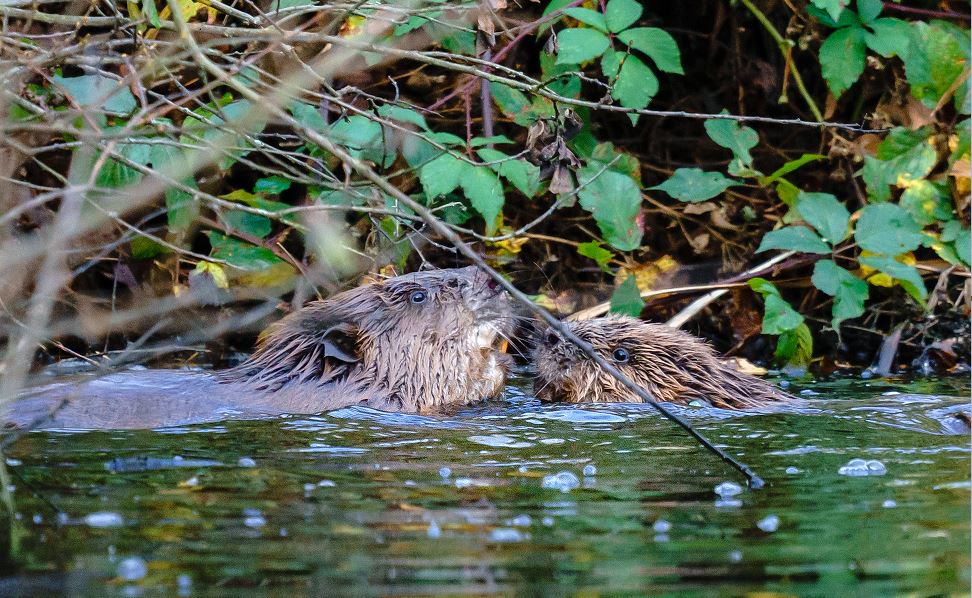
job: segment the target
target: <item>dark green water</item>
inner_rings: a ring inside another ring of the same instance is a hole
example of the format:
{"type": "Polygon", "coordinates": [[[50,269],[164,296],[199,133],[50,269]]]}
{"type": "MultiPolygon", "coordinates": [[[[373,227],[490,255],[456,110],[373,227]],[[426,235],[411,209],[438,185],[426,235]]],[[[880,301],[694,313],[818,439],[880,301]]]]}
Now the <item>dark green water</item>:
{"type": "Polygon", "coordinates": [[[814,390],[807,406],[784,413],[739,416],[711,410],[687,410],[693,424],[752,467],[769,482],[767,489],[719,497],[714,487],[743,480],[646,406],[544,407],[512,386],[507,400],[442,420],[351,408],[320,417],[218,424],[161,432],[33,433],[7,452],[24,534],[21,550],[27,569],[0,582],[0,595],[49,596],[547,595],[552,596],[645,595],[721,596],[765,592],[804,596],[968,595],[970,580],[970,449],[968,435],[945,433],[943,412],[969,400],[968,379],[913,383],[843,380],[794,387],[814,390]],[[880,475],[852,476],[839,473],[852,459],[876,460],[886,471],[880,475]]]}

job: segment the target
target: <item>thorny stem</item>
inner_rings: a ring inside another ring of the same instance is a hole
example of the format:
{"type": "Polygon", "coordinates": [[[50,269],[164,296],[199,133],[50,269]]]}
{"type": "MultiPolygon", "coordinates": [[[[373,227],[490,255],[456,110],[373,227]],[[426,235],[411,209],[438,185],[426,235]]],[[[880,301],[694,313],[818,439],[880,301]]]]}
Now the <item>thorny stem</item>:
{"type": "Polygon", "coordinates": [[[740,0],[764,27],[776,43],[793,77],[794,82],[816,120],[821,123],[825,120],[823,116],[804,84],[801,76],[792,58],[791,43],[780,34],[762,11],[749,0],[740,0]]]}

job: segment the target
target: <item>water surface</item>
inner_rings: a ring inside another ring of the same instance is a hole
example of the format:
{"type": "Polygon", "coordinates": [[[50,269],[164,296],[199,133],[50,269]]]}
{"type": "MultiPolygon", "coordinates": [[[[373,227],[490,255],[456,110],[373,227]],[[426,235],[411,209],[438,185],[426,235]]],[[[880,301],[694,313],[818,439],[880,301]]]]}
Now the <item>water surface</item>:
{"type": "Polygon", "coordinates": [[[964,595],[970,586],[970,437],[950,430],[950,413],[969,400],[968,379],[913,382],[844,380],[791,386],[809,400],[806,406],[785,412],[742,415],[704,408],[682,411],[707,436],[756,470],[768,483],[762,491],[745,489],[741,478],[646,405],[562,407],[542,405],[525,394],[526,382],[514,380],[504,400],[444,419],[351,408],[321,416],[213,424],[154,432],[31,433],[7,451],[23,535],[24,572],[0,581],[1,595],[153,596],[454,595],[654,595],[723,596],[765,591],[805,596],[964,595]]]}

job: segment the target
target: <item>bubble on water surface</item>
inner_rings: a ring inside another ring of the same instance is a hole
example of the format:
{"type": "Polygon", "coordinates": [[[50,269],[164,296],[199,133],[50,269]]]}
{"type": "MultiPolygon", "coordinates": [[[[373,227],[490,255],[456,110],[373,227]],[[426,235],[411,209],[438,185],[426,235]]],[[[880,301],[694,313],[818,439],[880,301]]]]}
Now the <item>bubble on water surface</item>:
{"type": "Polygon", "coordinates": [[[438,472],[440,476],[444,479],[449,478],[452,472],[450,468],[448,467],[441,467],[438,472]]]}
{"type": "Polygon", "coordinates": [[[124,521],[120,514],[113,512],[96,512],[88,514],[84,518],[84,523],[91,527],[114,527],[123,525],[124,521]]]}
{"type": "Polygon", "coordinates": [[[726,481],[721,483],[714,488],[714,492],[721,497],[725,498],[735,496],[742,492],[742,487],[737,483],[730,481],[726,481]]]}
{"type": "Polygon", "coordinates": [[[539,443],[546,445],[555,445],[562,444],[566,442],[563,438],[547,438],[545,439],[541,439],[539,443]]]}
{"type": "Polygon", "coordinates": [[[239,467],[248,467],[246,468],[256,467],[256,463],[255,460],[249,457],[240,457],[237,463],[239,467]]]}
{"type": "Polygon", "coordinates": [[[530,535],[513,528],[498,528],[491,531],[489,535],[489,539],[494,542],[518,542],[527,539],[530,535]]]}
{"type": "Polygon", "coordinates": [[[542,518],[541,522],[544,526],[548,527],[552,527],[554,524],[554,520],[551,516],[546,516],[542,518]]]}
{"type": "Polygon", "coordinates": [[[530,516],[526,514],[521,514],[509,520],[507,523],[512,526],[517,527],[528,527],[532,524],[532,520],[530,516]]]}
{"type": "Polygon", "coordinates": [[[867,460],[856,458],[849,461],[838,469],[838,474],[851,477],[877,476],[886,474],[887,469],[882,462],[875,460],[867,460]]]}
{"type": "Polygon", "coordinates": [[[319,481],[316,483],[317,487],[335,487],[336,483],[331,480],[323,479],[319,481]]]}
{"type": "Polygon", "coordinates": [[[492,447],[515,448],[524,448],[533,446],[533,443],[518,440],[509,436],[496,434],[494,435],[469,436],[468,440],[475,443],[492,447]]]}
{"type": "Polygon", "coordinates": [[[589,464],[584,466],[583,471],[583,476],[593,476],[597,474],[597,468],[593,464],[589,464]]]}
{"type": "Polygon", "coordinates": [[[790,466],[785,469],[785,473],[789,475],[795,475],[801,472],[802,471],[798,468],[794,466],[790,466]]]}
{"type": "Polygon", "coordinates": [[[741,562],[743,558],[743,553],[739,550],[732,550],[728,555],[728,560],[733,563],[737,563],[741,562]]]}
{"type": "Polygon", "coordinates": [[[434,520],[430,522],[430,523],[427,529],[427,536],[434,539],[440,537],[442,532],[438,524],[434,520]]]}
{"type": "Polygon", "coordinates": [[[148,574],[148,566],[145,560],[136,556],[134,557],[128,557],[122,560],[118,565],[116,572],[118,577],[125,581],[137,581],[142,579],[148,574]]]}
{"type": "Polygon", "coordinates": [[[756,523],[756,526],[761,530],[768,533],[772,533],[778,530],[780,522],[779,516],[774,515],[769,515],[756,523]]]}
{"type": "Polygon", "coordinates": [[[892,499],[888,499],[884,501],[883,500],[882,507],[885,508],[895,508],[897,505],[896,501],[892,499]]]}
{"type": "Polygon", "coordinates": [[[455,487],[460,489],[465,488],[471,487],[473,484],[473,479],[466,477],[462,477],[460,478],[456,478],[454,482],[455,487]]]}
{"type": "Polygon", "coordinates": [[[669,532],[672,528],[672,524],[664,519],[658,519],[653,525],[653,529],[656,533],[660,534],[664,534],[669,532]]]}
{"type": "Polygon", "coordinates": [[[738,499],[732,498],[718,498],[714,504],[716,508],[737,508],[742,506],[742,501],[738,499]]]}
{"type": "Polygon", "coordinates": [[[266,520],[260,510],[255,508],[246,508],[243,510],[244,518],[244,525],[251,528],[260,528],[266,524],[266,520]]]}
{"type": "Polygon", "coordinates": [[[566,493],[580,486],[580,481],[576,475],[568,471],[562,471],[556,474],[543,476],[542,487],[548,489],[556,489],[566,493]]]}

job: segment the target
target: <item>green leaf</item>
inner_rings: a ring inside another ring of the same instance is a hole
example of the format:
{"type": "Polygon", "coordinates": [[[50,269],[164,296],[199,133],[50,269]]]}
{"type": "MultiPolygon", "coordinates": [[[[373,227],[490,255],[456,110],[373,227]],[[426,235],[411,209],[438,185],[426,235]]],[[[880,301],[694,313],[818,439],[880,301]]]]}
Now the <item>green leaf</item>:
{"type": "Polygon", "coordinates": [[[485,219],[487,234],[492,234],[496,226],[496,220],[504,204],[503,188],[496,174],[490,168],[466,165],[460,178],[459,183],[474,209],[485,219]]]}
{"type": "Polygon", "coordinates": [[[764,297],[764,316],[762,326],[762,332],[766,334],[781,334],[797,327],[803,323],[803,316],[796,312],[788,302],[783,299],[775,285],[763,278],[758,277],[748,280],[749,287],[764,297]]]}
{"type": "Polygon", "coordinates": [[[643,11],[641,3],[635,0],[609,0],[606,7],[605,14],[607,25],[609,29],[612,33],[617,33],[629,27],[639,19],[643,11]]]}
{"type": "Polygon", "coordinates": [[[603,32],[608,32],[608,27],[606,21],[605,15],[597,11],[586,8],[578,7],[572,7],[566,9],[563,13],[581,22],[591,26],[603,32]]]}
{"type": "Polygon", "coordinates": [[[157,28],[161,28],[162,22],[158,14],[154,0],[142,0],[141,5],[141,9],[143,14],[148,20],[152,27],[157,28]]]}
{"type": "Polygon", "coordinates": [[[125,115],[134,111],[137,105],[134,97],[123,81],[118,80],[100,75],[84,75],[76,77],[63,77],[55,75],[52,80],[64,89],[71,98],[81,107],[91,107],[103,110],[108,113],[125,115]]]}
{"type": "MultiPolygon", "coordinates": [[[[103,187],[120,188],[135,184],[141,180],[143,176],[142,172],[114,158],[110,158],[105,161],[96,178],[96,185],[103,187]]],[[[145,167],[151,162],[152,150],[158,144],[136,143],[126,143],[122,142],[115,145],[114,152],[131,162],[145,167]]],[[[109,129],[117,132],[116,128],[109,129]]]]}
{"type": "Polygon", "coordinates": [[[867,25],[872,30],[866,33],[865,40],[868,47],[878,54],[886,58],[897,56],[905,57],[911,55],[912,29],[908,22],[894,18],[881,18],[867,25]]]}
{"type": "Polygon", "coordinates": [[[842,321],[860,316],[864,313],[864,304],[868,296],[868,287],[866,283],[845,269],[838,266],[831,260],[821,260],[816,263],[811,281],[815,287],[825,293],[834,297],[834,302],[832,310],[832,326],[836,331],[842,321]]]}
{"type": "Polygon", "coordinates": [[[802,226],[790,226],[784,228],[768,232],[763,238],[756,252],[758,253],[772,249],[779,249],[821,254],[827,254],[832,251],[825,242],[810,229],[802,226]]]}
{"type": "Polygon", "coordinates": [[[858,15],[862,23],[866,25],[870,24],[879,16],[883,9],[883,4],[881,0],[857,0],[857,8],[858,15]]]}
{"type": "Polygon", "coordinates": [[[556,64],[580,64],[601,56],[609,46],[609,40],[604,34],[592,29],[580,28],[563,30],[558,36],[558,43],[559,49],[556,64]]]}
{"type": "Polygon", "coordinates": [[[658,81],[653,72],[639,59],[632,55],[625,57],[610,95],[621,102],[622,106],[639,109],[646,107],[658,89],[658,81]]]}
{"type": "Polygon", "coordinates": [[[614,254],[610,251],[603,248],[599,242],[595,241],[589,241],[578,245],[577,249],[577,253],[581,255],[589,258],[595,261],[602,270],[606,270],[610,260],[614,258],[614,254]]]}
{"type": "MultiPolygon", "coordinates": [[[[959,28],[943,21],[921,22],[916,21],[911,24],[913,40],[908,54],[903,57],[907,78],[911,88],[912,95],[928,107],[934,107],[961,75],[969,60],[968,30],[959,28]]],[[[966,84],[955,89],[954,104],[961,110],[967,96],[966,84]]]]}
{"type": "MultiPolygon", "coordinates": [[[[574,2],[576,0],[552,0],[543,11],[541,15],[545,17],[548,15],[563,9],[574,2]]],[[[537,32],[541,35],[553,25],[560,21],[560,18],[555,18],[548,21],[541,25],[537,32]]]]}
{"type": "Polygon", "coordinates": [[[668,180],[651,188],[664,191],[672,197],[684,202],[699,202],[718,196],[731,186],[741,184],[735,180],[727,178],[719,172],[707,172],[697,168],[678,168],[668,180]]]}
{"type": "Polygon", "coordinates": [[[602,171],[603,167],[597,163],[591,163],[578,171],[580,205],[591,213],[608,243],[621,251],[630,251],[639,247],[643,233],[640,215],[642,198],[637,184],[631,177],[611,170],[602,171]]]}
{"type": "Polygon", "coordinates": [[[540,178],[540,168],[522,159],[515,159],[500,151],[490,148],[484,148],[477,151],[480,158],[487,162],[491,162],[490,168],[508,180],[513,186],[527,197],[533,197],[539,189],[541,183],[540,178]]]}
{"type": "Polygon", "coordinates": [[[844,205],[839,202],[833,195],[826,193],[815,193],[801,192],[798,197],[797,210],[803,219],[817,230],[826,242],[835,245],[847,237],[850,214],[844,205]]]}
{"type": "Polygon", "coordinates": [[[850,4],[850,0],[811,0],[812,4],[826,12],[834,22],[837,22],[840,18],[846,7],[850,4]]]}
{"type": "Polygon", "coordinates": [[[779,292],[775,285],[763,278],[759,277],[756,277],[749,279],[748,284],[751,289],[763,296],[771,294],[779,295],[779,292]]]}
{"type": "MultiPolygon", "coordinates": [[[[170,232],[183,232],[189,230],[199,215],[199,205],[193,195],[175,187],[170,187],[165,190],[164,194],[167,212],[167,224],[170,232]]],[[[190,178],[182,181],[191,187],[196,189],[196,183],[194,179],[190,178]]]]}
{"type": "Polygon", "coordinates": [[[601,64],[601,70],[604,75],[612,84],[619,73],[622,61],[626,57],[625,53],[615,51],[611,49],[605,51],[602,57],[601,64]]]}
{"type": "Polygon", "coordinates": [[[465,163],[449,153],[444,153],[422,166],[419,172],[419,178],[429,202],[452,191],[459,186],[460,176],[464,173],[465,163]]]}
{"type": "Polygon", "coordinates": [[[804,320],[803,316],[794,310],[791,305],[778,294],[769,294],[764,297],[764,316],[762,324],[762,332],[766,334],[772,334],[777,335],[793,329],[802,324],[804,320]]]}
{"type": "Polygon", "coordinates": [[[930,225],[940,221],[949,221],[952,217],[951,197],[946,185],[942,183],[933,182],[926,180],[920,180],[908,187],[901,196],[899,205],[909,213],[917,224],[924,226],[930,225]]]}
{"type": "Polygon", "coordinates": [[[966,266],[972,265],[972,255],[970,255],[970,251],[972,251],[972,237],[970,237],[970,229],[964,228],[959,231],[954,241],[954,245],[956,252],[960,259],[964,262],[966,266]]]}
{"type": "Polygon", "coordinates": [[[934,144],[931,130],[927,128],[912,131],[902,127],[894,129],[878,147],[876,157],[864,156],[865,163],[860,173],[867,187],[869,198],[873,201],[886,201],[891,198],[890,186],[907,186],[928,176],[938,161],[938,156],[934,144]]]}
{"type": "Polygon", "coordinates": [[[214,231],[205,231],[212,247],[211,257],[225,261],[229,264],[241,270],[251,272],[267,269],[284,262],[269,249],[226,236],[214,231]]]}
{"type": "Polygon", "coordinates": [[[861,263],[876,269],[892,277],[919,303],[923,304],[927,296],[927,290],[920,274],[915,267],[898,261],[891,257],[882,255],[883,256],[868,256],[859,258],[861,263]]]}
{"type": "Polygon", "coordinates": [[[292,181],[284,177],[276,175],[262,178],[256,181],[253,189],[254,193],[263,193],[273,195],[278,195],[288,189],[292,186],[292,181]]]}
{"type": "Polygon", "coordinates": [[[166,247],[147,237],[138,236],[133,238],[130,244],[131,250],[131,254],[134,259],[149,259],[157,256],[167,251],[166,247]]]}
{"type": "Polygon", "coordinates": [[[272,223],[267,217],[240,210],[231,210],[225,213],[224,218],[229,225],[234,229],[258,238],[263,238],[270,234],[272,227],[272,223]]]}
{"type": "Polygon", "coordinates": [[[759,143],[759,137],[754,129],[741,125],[738,121],[729,119],[710,119],[705,121],[704,126],[710,138],[717,144],[731,151],[736,159],[746,166],[752,166],[752,157],[749,151],[759,143]]]}
{"type": "Polygon", "coordinates": [[[839,98],[843,92],[856,82],[865,69],[865,32],[862,28],[848,27],[836,31],[829,36],[820,47],[819,58],[823,76],[834,96],[839,98]]]}
{"type": "Polygon", "coordinates": [[[305,102],[297,101],[293,101],[288,106],[288,110],[295,119],[303,126],[310,130],[318,132],[323,132],[327,130],[327,123],[318,108],[305,102]]]}
{"type": "Polygon", "coordinates": [[[673,37],[664,30],[652,27],[639,27],[623,31],[616,36],[621,42],[647,55],[661,71],[679,74],[684,74],[680,58],[680,51],[673,37]]]}
{"type": "Polygon", "coordinates": [[[537,118],[533,111],[533,106],[528,96],[521,91],[502,84],[497,83],[491,85],[492,96],[494,101],[497,105],[502,113],[511,118],[517,124],[521,126],[529,126],[537,118]]]}
{"type": "Polygon", "coordinates": [[[895,256],[918,248],[924,238],[921,232],[921,228],[903,208],[893,204],[884,203],[869,205],[862,209],[856,226],[855,237],[860,248],[875,253],[895,256]]]}
{"type": "Polygon", "coordinates": [[[777,362],[804,367],[811,363],[813,348],[813,339],[809,328],[804,322],[796,327],[785,331],[779,336],[774,356],[777,362]]]}
{"type": "Polygon", "coordinates": [[[424,130],[430,130],[424,116],[416,111],[399,106],[390,104],[384,104],[377,109],[378,115],[388,119],[415,125],[424,130]]]}
{"type": "Polygon", "coordinates": [[[610,300],[610,312],[614,313],[627,315],[633,317],[638,317],[645,304],[640,295],[640,291],[637,285],[635,275],[630,275],[623,283],[616,288],[610,300]]]}
{"type": "Polygon", "coordinates": [[[761,186],[768,186],[790,173],[798,169],[809,162],[825,159],[826,156],[819,154],[808,154],[804,153],[798,158],[787,162],[781,167],[768,176],[761,178],[759,182],[761,186]]]}

